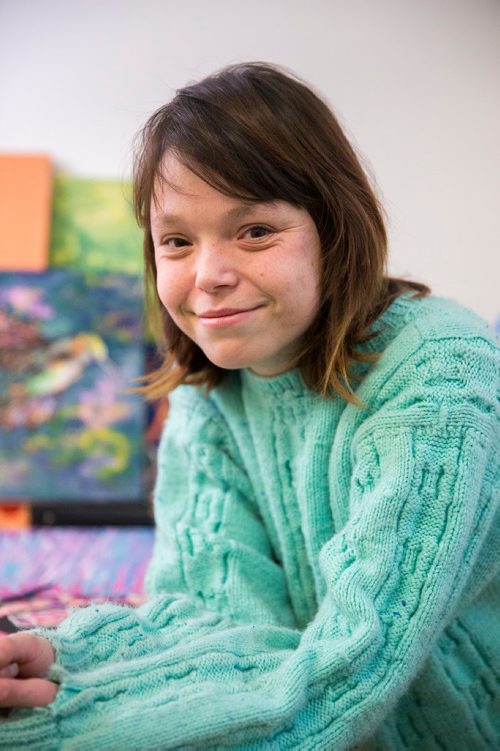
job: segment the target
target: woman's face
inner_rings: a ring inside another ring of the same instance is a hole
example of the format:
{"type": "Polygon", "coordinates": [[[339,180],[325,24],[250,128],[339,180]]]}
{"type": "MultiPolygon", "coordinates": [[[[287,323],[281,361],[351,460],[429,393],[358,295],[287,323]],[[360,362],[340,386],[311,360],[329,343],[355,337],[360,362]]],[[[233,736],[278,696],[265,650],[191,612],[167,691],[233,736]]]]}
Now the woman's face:
{"type": "Polygon", "coordinates": [[[168,179],[157,184],[157,200],[151,203],[151,225],[157,271],[157,288],[160,299],[176,325],[201,348],[211,362],[224,369],[249,368],[259,375],[270,376],[284,372],[293,367],[305,333],[315,317],[320,303],[320,242],[316,226],[307,211],[283,201],[249,203],[225,196],[210,186],[177,160],[173,155],[167,153],[162,164],[162,173],[168,179]]]}

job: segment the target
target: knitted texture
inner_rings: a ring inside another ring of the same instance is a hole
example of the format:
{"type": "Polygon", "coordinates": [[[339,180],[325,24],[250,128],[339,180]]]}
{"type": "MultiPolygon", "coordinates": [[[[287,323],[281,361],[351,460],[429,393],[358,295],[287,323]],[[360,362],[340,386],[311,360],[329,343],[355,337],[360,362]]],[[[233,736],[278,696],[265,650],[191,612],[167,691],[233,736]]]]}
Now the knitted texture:
{"type": "Polygon", "coordinates": [[[136,610],[114,605],[92,606],[74,613],[54,632],[44,632],[56,648],[57,662],[50,675],[62,685],[54,702],[47,708],[14,711],[8,720],[0,720],[0,749],[151,751],[169,749],[333,749],[477,751],[498,748],[500,650],[498,552],[500,544],[500,361],[498,345],[484,323],[452,302],[431,297],[413,301],[407,294],[393,303],[376,324],[378,335],[363,348],[384,353],[356,390],[364,408],[309,392],[297,371],[266,380],[247,371],[235,372],[208,396],[190,386],[176,390],[159,451],[159,473],[155,497],[157,537],[147,580],[151,601],[136,610]]]}

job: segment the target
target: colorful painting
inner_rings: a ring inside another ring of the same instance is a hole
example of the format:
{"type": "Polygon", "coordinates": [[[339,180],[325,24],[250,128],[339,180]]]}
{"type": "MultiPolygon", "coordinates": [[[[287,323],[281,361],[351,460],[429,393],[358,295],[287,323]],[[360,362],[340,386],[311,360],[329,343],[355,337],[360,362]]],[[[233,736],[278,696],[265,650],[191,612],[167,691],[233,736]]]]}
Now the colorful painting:
{"type": "Polygon", "coordinates": [[[140,500],[143,496],[142,470],[145,410],[143,399],[128,392],[143,370],[142,281],[140,277],[115,274],[85,274],[64,268],[36,274],[4,272],[0,274],[0,497],[50,501],[59,500],[140,500]]]}
{"type": "Polygon", "coordinates": [[[132,206],[131,183],[115,180],[96,180],[76,178],[63,175],[56,175],[54,183],[52,225],[49,258],[51,267],[69,267],[83,271],[114,272],[141,275],[143,270],[142,251],[142,234],[136,223],[132,206]]]}
{"type": "Polygon", "coordinates": [[[128,528],[107,527],[103,528],[40,528],[0,534],[0,633],[41,626],[54,627],[64,619],[72,608],[100,602],[113,602],[135,606],[145,601],[144,578],[152,552],[154,533],[152,528],[142,527],[128,528]]]}
{"type": "Polygon", "coordinates": [[[67,592],[78,592],[87,597],[106,596],[122,597],[131,594],[140,595],[144,594],[144,577],[152,552],[154,533],[154,527],[42,527],[25,530],[0,533],[0,602],[27,596],[57,585],[67,592]]]}
{"type": "Polygon", "coordinates": [[[33,628],[55,628],[66,618],[74,608],[110,602],[131,607],[136,607],[144,602],[145,598],[137,595],[89,597],[81,594],[77,589],[68,593],[57,585],[52,587],[33,590],[25,595],[0,601],[0,635],[33,628]]]}

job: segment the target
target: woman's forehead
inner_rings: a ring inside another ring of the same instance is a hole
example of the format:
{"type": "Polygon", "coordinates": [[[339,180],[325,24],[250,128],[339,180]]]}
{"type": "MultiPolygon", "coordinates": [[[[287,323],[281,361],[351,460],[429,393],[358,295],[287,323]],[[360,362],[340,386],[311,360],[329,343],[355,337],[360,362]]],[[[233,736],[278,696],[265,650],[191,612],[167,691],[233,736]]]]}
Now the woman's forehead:
{"type": "Polygon", "coordinates": [[[206,203],[215,204],[223,208],[230,218],[240,219],[253,212],[256,207],[264,211],[273,211],[287,202],[277,199],[261,199],[254,197],[244,197],[219,190],[198,174],[177,157],[167,153],[160,164],[158,172],[154,182],[151,198],[151,213],[164,218],[170,214],[190,205],[206,203]]]}

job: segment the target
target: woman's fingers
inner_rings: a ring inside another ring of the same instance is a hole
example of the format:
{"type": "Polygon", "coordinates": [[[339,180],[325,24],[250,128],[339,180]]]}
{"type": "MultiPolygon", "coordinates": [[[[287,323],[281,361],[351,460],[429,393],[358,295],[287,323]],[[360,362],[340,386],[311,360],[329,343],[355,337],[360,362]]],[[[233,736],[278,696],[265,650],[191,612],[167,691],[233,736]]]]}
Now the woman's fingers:
{"type": "Polygon", "coordinates": [[[54,660],[54,651],[50,642],[42,637],[29,633],[19,633],[0,637],[0,670],[8,668],[14,664],[18,665],[18,675],[24,678],[43,677],[54,660]]]}
{"type": "Polygon", "coordinates": [[[58,691],[58,685],[44,678],[50,666],[54,660],[54,652],[50,643],[42,637],[26,632],[0,637],[0,708],[29,707],[45,706],[53,701],[58,691]]]}
{"type": "Polygon", "coordinates": [[[0,678],[14,678],[18,676],[19,672],[19,667],[16,663],[12,663],[6,667],[0,669],[0,678]]]}
{"type": "Polygon", "coordinates": [[[54,699],[57,693],[59,686],[52,682],[44,679],[36,678],[27,679],[5,678],[0,678],[0,708],[29,707],[34,707],[45,706],[51,703],[54,699]]]}

